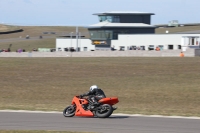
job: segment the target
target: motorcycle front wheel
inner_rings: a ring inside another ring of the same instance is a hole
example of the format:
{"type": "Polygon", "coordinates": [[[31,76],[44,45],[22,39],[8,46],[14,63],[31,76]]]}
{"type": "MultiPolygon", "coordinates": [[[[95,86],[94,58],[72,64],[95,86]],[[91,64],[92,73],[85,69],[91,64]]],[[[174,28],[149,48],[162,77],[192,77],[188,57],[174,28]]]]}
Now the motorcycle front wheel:
{"type": "Polygon", "coordinates": [[[67,106],[63,111],[63,115],[66,117],[73,117],[75,115],[76,109],[76,105],[69,105],[71,106],[67,106]]]}
{"type": "Polygon", "coordinates": [[[107,104],[104,104],[102,105],[97,109],[95,113],[97,117],[102,118],[106,118],[110,116],[113,112],[113,109],[111,105],[107,104]]]}

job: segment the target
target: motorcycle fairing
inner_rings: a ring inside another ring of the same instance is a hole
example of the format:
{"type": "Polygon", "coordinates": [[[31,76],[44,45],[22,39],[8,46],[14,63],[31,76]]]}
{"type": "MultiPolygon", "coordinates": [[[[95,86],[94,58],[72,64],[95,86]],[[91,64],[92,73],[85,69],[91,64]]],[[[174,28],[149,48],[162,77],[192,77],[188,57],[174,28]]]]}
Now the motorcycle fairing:
{"type": "Polygon", "coordinates": [[[100,103],[113,105],[119,102],[118,98],[116,97],[107,97],[109,98],[104,98],[98,101],[100,103]]]}
{"type": "Polygon", "coordinates": [[[88,103],[87,100],[83,99],[79,99],[77,96],[73,98],[72,103],[72,104],[76,104],[76,109],[75,116],[81,116],[88,117],[92,117],[95,115],[89,110],[87,110],[87,111],[83,109],[82,104],[87,104],[88,103]]]}

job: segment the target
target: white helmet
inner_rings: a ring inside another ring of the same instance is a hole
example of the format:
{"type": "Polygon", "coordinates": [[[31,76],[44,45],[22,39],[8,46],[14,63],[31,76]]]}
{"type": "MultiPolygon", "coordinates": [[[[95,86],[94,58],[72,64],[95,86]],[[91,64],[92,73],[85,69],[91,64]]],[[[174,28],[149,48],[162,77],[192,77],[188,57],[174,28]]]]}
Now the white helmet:
{"type": "Polygon", "coordinates": [[[98,86],[97,85],[93,85],[90,87],[90,91],[93,91],[94,89],[98,89],[98,86]]]}

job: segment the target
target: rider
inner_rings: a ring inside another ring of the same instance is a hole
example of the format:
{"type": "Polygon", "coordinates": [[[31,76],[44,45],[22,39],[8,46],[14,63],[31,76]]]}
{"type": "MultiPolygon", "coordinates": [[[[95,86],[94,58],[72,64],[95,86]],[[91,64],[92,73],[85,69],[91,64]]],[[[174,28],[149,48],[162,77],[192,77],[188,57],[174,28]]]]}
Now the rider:
{"type": "Polygon", "coordinates": [[[106,96],[103,91],[102,89],[98,88],[98,86],[96,85],[92,85],[90,88],[89,92],[85,93],[79,96],[81,97],[85,96],[89,96],[89,100],[93,102],[92,103],[95,107],[95,105],[99,105],[98,101],[101,99],[106,97],[106,96]]]}

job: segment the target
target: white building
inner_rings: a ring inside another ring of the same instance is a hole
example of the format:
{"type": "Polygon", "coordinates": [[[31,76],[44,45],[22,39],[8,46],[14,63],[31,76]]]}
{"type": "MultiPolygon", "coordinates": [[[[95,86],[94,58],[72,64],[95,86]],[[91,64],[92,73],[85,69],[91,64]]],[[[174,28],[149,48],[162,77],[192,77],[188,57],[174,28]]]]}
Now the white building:
{"type": "MultiPolygon", "coordinates": [[[[155,49],[156,47],[160,47],[161,50],[174,50],[181,49],[185,51],[187,47],[194,48],[199,48],[200,46],[200,34],[134,34],[130,35],[124,34],[126,35],[118,35],[118,40],[111,40],[112,47],[117,50],[130,50],[130,47],[137,47],[137,51],[139,47],[141,51],[144,47],[144,50],[149,50],[149,48],[151,48],[155,49]]],[[[79,51],[94,51],[95,49],[95,45],[93,45],[91,40],[89,39],[79,39],[57,38],[56,41],[56,50],[59,51],[65,51],[65,47],[66,48],[74,47],[74,49],[79,48],[79,51]]],[[[107,49],[101,49],[104,50],[109,50],[107,49]]]]}
{"type": "Polygon", "coordinates": [[[156,47],[160,47],[161,50],[173,50],[182,49],[184,52],[187,47],[194,48],[199,48],[200,36],[200,34],[147,34],[137,35],[133,34],[135,35],[119,35],[118,40],[112,40],[112,44],[114,47],[114,48],[119,50],[121,46],[122,48],[123,46],[124,50],[129,50],[130,46],[134,46],[142,48],[142,47],[146,49],[144,50],[149,50],[148,47],[155,49],[156,47]]]}
{"type": "Polygon", "coordinates": [[[91,40],[89,39],[80,39],[76,40],[78,39],[75,39],[71,38],[73,39],[67,38],[57,38],[56,41],[56,51],[65,51],[65,48],[68,48],[68,51],[71,47],[72,48],[76,49],[78,46],[79,51],[91,51],[95,50],[95,46],[91,44],[91,40]]]}
{"type": "MultiPolygon", "coordinates": [[[[200,34],[168,34],[168,32],[165,34],[155,34],[155,30],[156,26],[151,25],[151,16],[155,14],[153,13],[136,12],[130,11],[126,12],[122,11],[112,11],[110,12],[96,13],[99,19],[99,23],[92,25],[88,26],[88,30],[90,34],[90,39],[73,39],[72,35],[69,39],[65,38],[56,38],[56,51],[65,51],[66,48],[70,48],[79,49],[79,51],[92,51],[97,50],[104,51],[113,49],[118,50],[129,50],[133,49],[142,50],[153,50],[157,47],[160,47],[160,50],[174,50],[181,49],[185,51],[187,47],[195,48],[199,48],[199,44],[200,40],[199,41],[200,34]]],[[[78,31],[76,31],[76,35],[78,36],[78,31]]]]}

